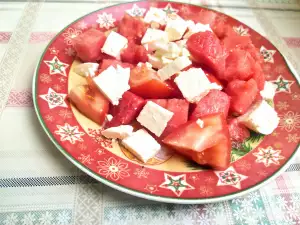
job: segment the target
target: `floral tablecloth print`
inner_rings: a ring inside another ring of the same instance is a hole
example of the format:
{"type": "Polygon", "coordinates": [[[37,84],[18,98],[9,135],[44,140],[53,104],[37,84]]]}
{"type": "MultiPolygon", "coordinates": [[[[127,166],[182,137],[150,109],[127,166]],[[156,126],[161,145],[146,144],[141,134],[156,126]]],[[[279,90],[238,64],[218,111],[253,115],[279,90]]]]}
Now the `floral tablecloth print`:
{"type": "MultiPolygon", "coordinates": [[[[96,1],[51,2],[37,1],[24,3],[4,2],[0,3],[0,146],[0,224],[8,224],[12,225],[23,224],[102,224],[107,225],[114,224],[195,224],[199,225],[224,224],[295,225],[300,224],[300,158],[299,154],[286,171],[280,176],[259,190],[241,198],[219,203],[200,205],[186,205],[166,204],[144,200],[114,190],[98,182],[81,172],[59,153],[45,135],[37,120],[32,104],[31,85],[33,73],[39,57],[49,40],[63,27],[77,18],[95,9],[118,3],[122,1],[96,1]]],[[[296,0],[245,0],[241,1],[233,0],[192,0],[186,2],[207,6],[230,15],[245,23],[269,38],[288,59],[299,74],[300,70],[300,2],[296,0]]],[[[300,115],[285,110],[288,103],[283,101],[278,103],[277,107],[281,110],[282,120],[287,122],[282,124],[282,128],[288,132],[286,139],[290,142],[300,143],[300,115]]],[[[290,93],[293,103],[300,105],[300,96],[290,93]]],[[[73,54],[71,49],[66,49],[66,54],[73,54]]],[[[68,112],[61,112],[64,116],[68,117],[68,112]]],[[[45,76],[45,82],[50,78],[45,76]]]]}

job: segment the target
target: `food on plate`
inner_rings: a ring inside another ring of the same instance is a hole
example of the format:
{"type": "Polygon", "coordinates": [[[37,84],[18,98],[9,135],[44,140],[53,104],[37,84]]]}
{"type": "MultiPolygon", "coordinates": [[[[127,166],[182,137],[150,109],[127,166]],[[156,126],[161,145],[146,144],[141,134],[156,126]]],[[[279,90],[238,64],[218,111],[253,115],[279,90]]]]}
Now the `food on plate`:
{"type": "Polygon", "coordinates": [[[275,110],[269,103],[274,98],[276,91],[274,84],[266,80],[262,68],[263,58],[249,36],[241,36],[223,21],[219,21],[215,12],[203,10],[199,13],[194,12],[170,16],[161,9],[151,7],[144,17],[135,17],[125,14],[116,27],[107,34],[95,29],[89,29],[74,39],[74,47],[82,63],[73,68],[74,72],[86,78],[88,84],[75,87],[70,91],[69,99],[84,115],[103,127],[102,135],[108,138],[120,140],[123,146],[144,163],[148,161],[158,153],[162,147],[166,146],[201,165],[220,170],[225,169],[230,165],[231,147],[232,142],[242,143],[250,137],[250,130],[266,135],[271,134],[278,126],[279,118],[275,110]]]}

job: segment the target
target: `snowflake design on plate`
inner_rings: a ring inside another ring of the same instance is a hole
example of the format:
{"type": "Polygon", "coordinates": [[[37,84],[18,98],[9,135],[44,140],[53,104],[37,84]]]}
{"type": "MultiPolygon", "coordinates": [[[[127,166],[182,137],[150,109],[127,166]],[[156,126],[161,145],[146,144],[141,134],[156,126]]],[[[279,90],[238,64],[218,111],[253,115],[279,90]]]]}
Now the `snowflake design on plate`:
{"type": "Polygon", "coordinates": [[[66,49],[65,47],[65,54],[71,57],[75,56],[76,54],[75,50],[71,47],[67,47],[66,49]]]}
{"type": "Polygon", "coordinates": [[[41,215],[39,219],[39,224],[42,225],[46,225],[53,224],[53,220],[54,218],[52,214],[53,213],[51,213],[47,211],[45,213],[41,214],[41,215]]]}
{"type": "Polygon", "coordinates": [[[251,168],[251,164],[246,160],[240,160],[236,163],[236,167],[241,171],[245,172],[250,170],[251,168]]]}
{"type": "Polygon", "coordinates": [[[184,191],[194,189],[194,187],[187,183],[186,178],[186,174],[175,176],[169,175],[171,174],[164,173],[164,175],[165,181],[158,187],[171,190],[175,195],[179,197],[184,191]]]}
{"type": "Polygon", "coordinates": [[[79,149],[83,151],[87,150],[88,147],[86,147],[88,146],[83,143],[80,143],[78,146],[79,149]]]}
{"type": "Polygon", "coordinates": [[[134,17],[142,17],[144,14],[146,10],[146,9],[138,7],[135,3],[132,8],[128,10],[125,11],[130,15],[134,17]]]}
{"type": "Polygon", "coordinates": [[[102,131],[102,129],[94,129],[88,128],[88,133],[90,137],[92,137],[93,140],[97,143],[101,145],[102,147],[106,148],[110,148],[114,147],[112,145],[112,140],[110,139],[105,138],[101,133],[102,131]]]}
{"type": "Polygon", "coordinates": [[[213,189],[211,187],[207,186],[200,186],[199,189],[200,194],[206,197],[211,196],[213,193],[213,189]]]}
{"type": "Polygon", "coordinates": [[[59,111],[58,115],[61,116],[65,121],[65,119],[69,119],[72,118],[73,113],[72,112],[71,110],[67,109],[63,109],[59,111]]]}
{"type": "Polygon", "coordinates": [[[51,122],[55,121],[54,120],[54,117],[53,116],[48,114],[48,115],[45,116],[45,120],[51,122]]]}
{"type": "Polygon", "coordinates": [[[277,102],[276,107],[280,110],[287,110],[289,108],[289,104],[285,101],[278,101],[278,104],[277,102]]]}
{"type": "Polygon", "coordinates": [[[55,92],[53,89],[49,88],[47,94],[42,95],[38,96],[46,101],[47,101],[49,108],[52,109],[58,107],[67,107],[67,105],[65,101],[66,95],[67,94],[59,93],[55,92]]]}
{"type": "Polygon", "coordinates": [[[293,100],[300,100],[300,93],[295,92],[291,94],[292,101],[293,100]]]}
{"type": "Polygon", "coordinates": [[[263,46],[261,46],[260,49],[260,54],[264,57],[264,61],[270,63],[274,63],[274,59],[273,57],[276,52],[276,50],[268,50],[263,46]]]}
{"type": "Polygon", "coordinates": [[[87,28],[87,23],[83,22],[85,21],[81,21],[77,23],[76,27],[81,30],[83,30],[87,28]]]}
{"type": "Polygon", "coordinates": [[[105,154],[105,149],[103,148],[99,148],[94,151],[99,155],[101,155],[105,154]]]}
{"type": "Polygon", "coordinates": [[[24,215],[22,219],[21,218],[22,224],[31,225],[36,224],[35,221],[36,221],[36,217],[35,214],[34,214],[30,212],[25,214],[24,215]]]}
{"type": "Polygon", "coordinates": [[[271,82],[277,86],[276,93],[284,92],[289,93],[291,93],[291,87],[294,82],[294,81],[284,79],[282,75],[279,75],[277,79],[276,80],[272,80],[269,82],[271,82]]]}
{"type": "Polygon", "coordinates": [[[248,28],[244,28],[241,24],[240,26],[236,27],[238,26],[233,26],[233,30],[238,34],[241,36],[249,36],[248,31],[250,30],[248,28]]]}
{"type": "Polygon", "coordinates": [[[192,173],[191,175],[190,173],[189,180],[190,178],[193,182],[194,184],[198,179],[199,181],[199,177],[198,174],[192,173]]]}
{"type": "Polygon", "coordinates": [[[103,161],[98,161],[98,165],[97,167],[99,174],[103,174],[107,179],[108,177],[115,181],[120,180],[118,179],[123,179],[130,176],[129,171],[128,164],[116,159],[112,157],[108,158],[103,161]]]}
{"type": "Polygon", "coordinates": [[[139,168],[135,169],[134,175],[138,176],[136,177],[140,179],[141,178],[147,178],[149,174],[149,172],[147,172],[145,168],[139,168]]]}
{"type": "Polygon", "coordinates": [[[158,191],[157,186],[155,185],[151,185],[147,184],[145,188],[143,188],[152,194],[154,192],[158,191]]]}
{"type": "Polygon", "coordinates": [[[49,75],[44,73],[40,75],[40,79],[42,83],[48,84],[52,82],[52,77],[49,75]]]}
{"type": "MultiPolygon", "coordinates": [[[[262,70],[266,73],[269,73],[270,72],[272,68],[271,64],[264,64],[262,68],[264,69],[262,70]]],[[[267,75],[271,77],[273,75],[267,75]]]]}
{"type": "Polygon", "coordinates": [[[253,155],[257,158],[255,162],[259,163],[263,163],[266,167],[269,167],[271,164],[280,165],[280,164],[279,160],[284,159],[284,157],[280,155],[281,151],[282,150],[275,150],[270,146],[266,147],[268,148],[258,148],[258,151],[253,153],[253,155]]]}
{"type": "Polygon", "coordinates": [[[217,185],[218,186],[232,186],[238,189],[241,189],[241,182],[249,177],[246,176],[241,174],[240,174],[235,171],[234,167],[230,166],[232,167],[230,167],[224,171],[215,171],[215,173],[219,179],[217,185]]]}
{"type": "Polygon", "coordinates": [[[77,141],[82,142],[83,142],[83,139],[80,137],[84,135],[84,132],[80,132],[78,126],[75,126],[73,127],[67,123],[65,123],[64,126],[58,125],[57,124],[57,129],[59,129],[55,131],[55,134],[59,135],[61,141],[68,141],[72,144],[75,144],[77,141]]]}
{"type": "Polygon", "coordinates": [[[298,112],[288,111],[283,115],[279,115],[280,119],[279,126],[280,128],[286,130],[288,132],[292,132],[290,131],[297,130],[299,127],[300,129],[300,114],[296,113],[298,112]]]}
{"type": "Polygon", "coordinates": [[[59,54],[59,49],[58,51],[55,47],[51,47],[50,49],[49,47],[50,54],[57,55],[59,54]]]}
{"type": "Polygon", "coordinates": [[[3,222],[3,224],[8,225],[14,225],[18,223],[19,221],[18,216],[14,213],[10,213],[12,214],[8,214],[3,222]]]}
{"type": "Polygon", "coordinates": [[[72,28],[68,28],[66,32],[61,35],[64,37],[64,42],[68,45],[73,45],[73,39],[75,38],[83,32],[80,30],[79,30],[72,28]]]}
{"type": "Polygon", "coordinates": [[[167,5],[163,10],[166,14],[175,14],[179,11],[178,10],[173,8],[169,2],[167,5]]]}
{"type": "Polygon", "coordinates": [[[289,143],[295,142],[295,143],[299,142],[300,138],[300,135],[299,137],[297,133],[294,134],[288,134],[288,136],[286,138],[289,143]]]}
{"type": "Polygon", "coordinates": [[[53,87],[53,88],[55,91],[59,91],[62,90],[62,86],[58,84],[55,84],[53,87]]]}
{"type": "Polygon", "coordinates": [[[108,14],[104,12],[104,13],[96,15],[98,16],[98,20],[97,18],[96,22],[99,23],[100,28],[104,28],[109,29],[110,27],[114,27],[114,22],[117,20],[113,18],[112,14],[108,14]]]}
{"type": "Polygon", "coordinates": [[[94,160],[91,156],[90,154],[80,154],[79,158],[78,156],[79,161],[86,165],[90,165],[94,160]]]}
{"type": "Polygon", "coordinates": [[[55,57],[50,61],[46,61],[45,59],[44,63],[49,67],[49,73],[50,75],[55,74],[59,74],[64,76],[68,76],[66,74],[66,70],[69,66],[69,65],[60,61],[57,56],[53,56],[55,57]]]}

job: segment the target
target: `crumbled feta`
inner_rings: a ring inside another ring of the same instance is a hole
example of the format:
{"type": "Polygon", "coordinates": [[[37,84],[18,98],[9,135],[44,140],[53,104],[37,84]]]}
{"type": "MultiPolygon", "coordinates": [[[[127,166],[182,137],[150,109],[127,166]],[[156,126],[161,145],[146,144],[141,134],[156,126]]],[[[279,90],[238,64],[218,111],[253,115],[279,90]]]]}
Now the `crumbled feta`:
{"type": "Polygon", "coordinates": [[[156,155],[161,148],[160,144],[144,129],[140,129],[132,134],[132,135],[124,139],[123,138],[122,144],[133,154],[142,161],[146,162],[150,159],[156,155]]]}
{"type": "Polygon", "coordinates": [[[271,134],[277,127],[279,123],[279,118],[276,111],[264,100],[262,100],[253,105],[246,113],[238,118],[239,122],[240,122],[250,129],[256,132],[267,135],[271,134]]]}
{"type": "Polygon", "coordinates": [[[147,23],[155,22],[160,24],[163,25],[166,23],[167,15],[163,10],[158,8],[150,7],[150,8],[146,14],[144,18],[144,21],[147,23]]]}
{"type": "Polygon", "coordinates": [[[167,124],[172,117],[174,113],[166,109],[151,101],[148,101],[142,110],[137,118],[137,121],[146,128],[159,137],[163,132],[167,125],[167,124]]]}
{"type": "Polygon", "coordinates": [[[195,24],[190,23],[188,26],[188,32],[186,32],[185,36],[184,34],[184,39],[188,39],[191,35],[195,33],[208,31],[212,32],[212,29],[211,29],[209,24],[203,24],[199,23],[195,24]]]}
{"type": "Polygon", "coordinates": [[[197,119],[196,123],[198,124],[200,128],[203,128],[204,126],[204,121],[200,119],[197,119]]]}
{"type": "Polygon", "coordinates": [[[99,64],[97,63],[81,63],[83,64],[76,65],[73,69],[73,71],[79,75],[83,76],[84,77],[90,76],[92,77],[96,75],[97,74],[95,74],[99,67],[99,64]]]}
{"type": "Polygon", "coordinates": [[[122,139],[126,138],[131,135],[133,131],[133,127],[129,125],[120,125],[122,126],[115,127],[111,127],[106,129],[101,132],[101,134],[107,138],[118,139],[122,140],[122,139]]]}
{"type": "Polygon", "coordinates": [[[119,99],[121,99],[123,94],[128,90],[131,88],[128,84],[130,75],[130,69],[128,68],[122,68],[121,66],[117,65],[117,69],[116,69],[112,66],[109,67],[105,70],[98,76],[94,78],[93,79],[95,83],[98,87],[100,91],[104,94],[113,105],[118,105],[119,103],[119,99]]]}
{"type": "Polygon", "coordinates": [[[150,54],[148,54],[148,60],[150,64],[151,64],[153,68],[159,69],[163,67],[164,66],[160,58],[150,54]]]}
{"type": "Polygon", "coordinates": [[[165,30],[168,35],[168,37],[169,41],[173,41],[181,39],[187,28],[187,22],[182,19],[174,19],[176,20],[172,20],[168,21],[166,26],[165,30]]]}
{"type": "Polygon", "coordinates": [[[162,68],[158,70],[158,74],[162,80],[166,80],[170,78],[170,77],[176,73],[180,72],[183,69],[187,67],[192,64],[192,63],[188,57],[186,56],[183,56],[176,58],[174,61],[168,64],[162,68]]]}
{"type": "Polygon", "coordinates": [[[107,114],[106,117],[106,121],[111,121],[113,118],[114,117],[110,114],[107,114]]]}
{"type": "Polygon", "coordinates": [[[120,57],[120,53],[122,49],[127,47],[128,42],[127,38],[119,34],[114,31],[112,31],[108,36],[102,48],[102,52],[103,52],[113,57],[118,58],[120,57]]]}
{"type": "Polygon", "coordinates": [[[260,90],[260,95],[264,98],[262,99],[269,100],[273,100],[274,97],[276,92],[277,86],[271,82],[266,81],[264,85],[264,88],[261,92],[260,90]]]}
{"type": "Polygon", "coordinates": [[[223,89],[222,86],[221,86],[216,83],[211,83],[210,85],[210,89],[222,90],[223,89]]]}
{"type": "Polygon", "coordinates": [[[143,37],[141,41],[141,42],[143,45],[148,43],[161,40],[161,41],[168,42],[168,36],[166,32],[158,29],[148,28],[143,37]]]}
{"type": "Polygon", "coordinates": [[[174,80],[186,100],[192,103],[195,103],[199,101],[206,95],[207,95],[211,87],[211,84],[204,72],[201,68],[192,68],[187,71],[184,71],[179,74],[174,80]]]}

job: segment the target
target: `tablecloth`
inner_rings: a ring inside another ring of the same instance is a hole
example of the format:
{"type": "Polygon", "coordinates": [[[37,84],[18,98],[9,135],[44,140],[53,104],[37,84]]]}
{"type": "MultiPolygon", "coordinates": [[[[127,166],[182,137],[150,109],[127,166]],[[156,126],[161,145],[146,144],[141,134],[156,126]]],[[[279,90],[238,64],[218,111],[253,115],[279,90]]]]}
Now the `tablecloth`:
{"type": "MultiPolygon", "coordinates": [[[[59,1],[5,2],[0,2],[0,160],[0,224],[16,225],[21,224],[81,224],[85,225],[94,224],[114,225],[119,224],[154,224],[158,225],[171,224],[195,224],[199,225],[222,224],[236,224],[240,225],[249,224],[269,225],[273,224],[284,225],[300,224],[300,158],[299,154],[286,171],[276,179],[259,190],[243,197],[229,201],[214,204],[194,205],[165,204],[137,198],[114,190],[98,182],[81,172],[58,151],[45,135],[38,121],[33,108],[31,89],[34,69],[43,50],[51,38],[66,25],[82,15],[108,5],[118,4],[120,0],[105,1],[101,0],[87,1],[59,1]]],[[[270,39],[288,59],[299,73],[300,65],[300,0],[192,0],[187,2],[207,6],[230,15],[245,23],[270,39]]],[[[299,142],[300,135],[286,136],[290,142],[299,142]]]]}

